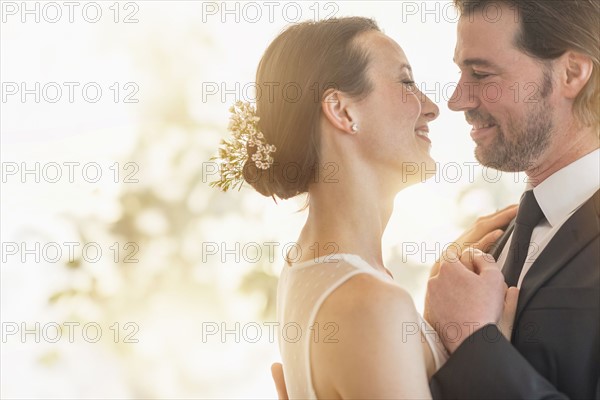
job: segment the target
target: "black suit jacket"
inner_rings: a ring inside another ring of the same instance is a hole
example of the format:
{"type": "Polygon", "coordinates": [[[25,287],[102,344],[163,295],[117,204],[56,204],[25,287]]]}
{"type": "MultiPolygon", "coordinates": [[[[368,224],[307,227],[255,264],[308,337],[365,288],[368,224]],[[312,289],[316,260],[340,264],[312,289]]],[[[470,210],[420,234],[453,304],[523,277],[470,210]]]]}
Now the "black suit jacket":
{"type": "MultiPolygon", "coordinates": [[[[600,195],[598,191],[566,221],[535,261],[522,282],[511,343],[505,339],[494,325],[489,325],[477,331],[463,342],[446,363],[433,377],[430,386],[434,399],[600,399],[600,195]]],[[[510,225],[495,250],[497,257],[512,230],[510,225]]]]}

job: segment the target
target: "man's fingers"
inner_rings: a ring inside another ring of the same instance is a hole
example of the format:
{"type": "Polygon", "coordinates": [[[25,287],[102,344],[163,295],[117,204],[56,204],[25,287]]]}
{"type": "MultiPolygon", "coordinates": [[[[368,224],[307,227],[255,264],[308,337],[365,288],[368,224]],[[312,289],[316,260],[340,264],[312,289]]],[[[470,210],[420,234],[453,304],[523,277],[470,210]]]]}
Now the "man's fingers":
{"type": "Polygon", "coordinates": [[[506,294],[505,301],[505,310],[507,310],[511,312],[513,317],[516,311],[519,293],[519,289],[518,288],[513,286],[508,289],[506,294]]]}
{"type": "Polygon", "coordinates": [[[493,257],[489,254],[485,253],[480,250],[473,248],[468,250],[474,272],[480,275],[483,271],[490,270],[495,270],[499,271],[500,268],[493,257]]]}
{"type": "Polygon", "coordinates": [[[519,294],[519,290],[515,287],[510,287],[506,292],[504,309],[502,317],[499,323],[499,327],[503,335],[510,341],[511,337],[512,330],[516,313],[517,306],[519,294]]]}
{"type": "Polygon", "coordinates": [[[460,273],[469,273],[470,267],[464,264],[461,260],[462,255],[456,254],[441,263],[439,269],[438,274],[430,278],[429,280],[439,278],[443,275],[445,277],[448,273],[452,274],[452,271],[457,271],[460,273]]]}
{"type": "Polygon", "coordinates": [[[273,363],[271,367],[271,371],[274,382],[276,387],[278,398],[280,400],[288,400],[288,396],[283,373],[283,367],[281,363],[273,363]]]}
{"type": "Polygon", "coordinates": [[[475,272],[474,270],[475,268],[473,264],[473,258],[472,254],[473,252],[473,248],[469,248],[464,251],[463,252],[460,257],[460,261],[465,267],[471,271],[475,272]]]}
{"type": "Polygon", "coordinates": [[[516,287],[509,287],[506,293],[504,313],[503,316],[512,324],[516,314],[517,305],[519,296],[519,289],[516,287]]]}

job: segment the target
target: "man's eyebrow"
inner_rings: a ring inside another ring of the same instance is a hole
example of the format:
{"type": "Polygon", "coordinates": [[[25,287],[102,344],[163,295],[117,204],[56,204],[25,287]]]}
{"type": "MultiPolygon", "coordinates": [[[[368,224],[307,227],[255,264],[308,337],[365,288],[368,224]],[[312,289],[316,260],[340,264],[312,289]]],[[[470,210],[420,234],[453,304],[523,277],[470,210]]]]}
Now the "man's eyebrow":
{"type": "MultiPolygon", "coordinates": [[[[485,59],[479,58],[470,58],[462,61],[461,66],[466,66],[464,67],[473,66],[480,66],[484,67],[497,68],[497,65],[490,61],[485,59]]],[[[453,60],[454,62],[458,64],[454,58],[453,60]]]]}
{"type": "Polygon", "coordinates": [[[411,72],[412,72],[412,68],[409,64],[405,63],[404,63],[400,65],[400,69],[404,69],[405,68],[409,70],[411,72]]]}

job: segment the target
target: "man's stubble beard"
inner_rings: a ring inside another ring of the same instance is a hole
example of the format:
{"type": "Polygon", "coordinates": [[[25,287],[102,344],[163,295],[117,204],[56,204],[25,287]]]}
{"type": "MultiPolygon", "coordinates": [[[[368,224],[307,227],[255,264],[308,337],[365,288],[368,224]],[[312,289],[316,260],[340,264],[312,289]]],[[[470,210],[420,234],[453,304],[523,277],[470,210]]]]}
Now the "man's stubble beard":
{"type": "Polygon", "coordinates": [[[552,81],[549,71],[545,71],[540,95],[535,103],[531,105],[523,120],[508,119],[505,131],[496,124],[497,134],[489,145],[477,145],[475,152],[476,159],[484,166],[507,172],[519,172],[528,170],[534,167],[536,161],[550,145],[554,126],[552,119],[553,108],[547,100],[552,91],[552,81]],[[509,132],[508,137],[505,132],[509,132]]]}

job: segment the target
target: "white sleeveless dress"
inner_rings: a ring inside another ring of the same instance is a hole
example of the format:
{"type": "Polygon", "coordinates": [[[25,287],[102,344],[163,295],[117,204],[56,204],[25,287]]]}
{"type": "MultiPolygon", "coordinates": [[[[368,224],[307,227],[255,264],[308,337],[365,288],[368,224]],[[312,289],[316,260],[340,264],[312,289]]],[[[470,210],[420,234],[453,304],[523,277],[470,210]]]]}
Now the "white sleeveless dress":
{"type": "MultiPolygon", "coordinates": [[[[291,267],[284,265],[278,284],[277,313],[279,328],[279,346],[282,359],[287,390],[290,399],[317,399],[311,377],[310,354],[310,343],[314,338],[314,331],[318,331],[320,340],[326,340],[327,334],[333,332],[333,328],[313,326],[318,311],[326,298],[337,288],[353,276],[365,273],[372,275],[389,283],[396,284],[390,276],[375,269],[357,255],[349,254],[337,254],[296,264],[291,267]]],[[[448,354],[432,327],[419,315],[421,328],[425,327],[427,332],[421,332],[432,352],[436,368],[439,369],[448,358],[448,354]]]]}

